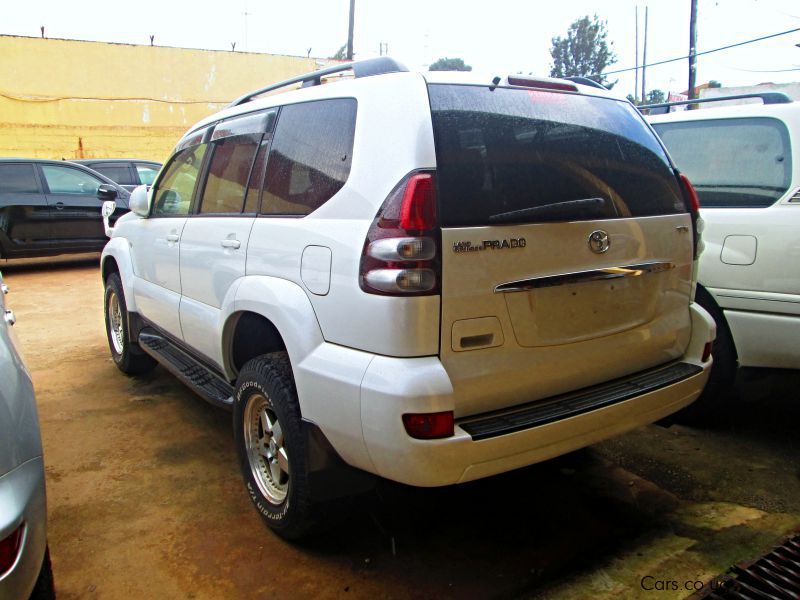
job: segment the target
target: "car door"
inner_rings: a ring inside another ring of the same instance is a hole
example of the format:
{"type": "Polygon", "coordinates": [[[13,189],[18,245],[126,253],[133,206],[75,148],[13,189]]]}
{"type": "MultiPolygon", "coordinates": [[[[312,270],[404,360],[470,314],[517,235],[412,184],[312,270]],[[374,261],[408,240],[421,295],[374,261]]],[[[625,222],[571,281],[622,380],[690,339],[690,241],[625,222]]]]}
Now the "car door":
{"type": "Polygon", "coordinates": [[[45,187],[45,193],[51,216],[52,249],[64,251],[100,251],[107,241],[101,215],[102,200],[97,197],[98,187],[105,182],[86,171],[66,164],[48,163],[40,163],[39,167],[45,187]]]}
{"type": "Polygon", "coordinates": [[[222,320],[221,309],[227,293],[245,273],[247,247],[251,230],[256,216],[269,141],[269,134],[277,111],[271,110],[228,120],[218,124],[212,134],[202,192],[198,194],[197,208],[187,221],[181,238],[180,259],[180,272],[182,287],[180,310],[181,327],[186,344],[221,367],[222,360],[220,343],[222,320]]]}
{"type": "Polygon", "coordinates": [[[0,167],[0,256],[4,258],[19,256],[30,256],[49,251],[51,244],[51,224],[48,204],[44,195],[33,163],[17,162],[1,162],[0,167]]]}
{"type": "Polygon", "coordinates": [[[151,191],[152,204],[149,216],[130,231],[129,237],[134,273],[134,294],[139,314],[151,323],[178,340],[182,339],[179,311],[181,290],[180,263],[180,242],[206,153],[207,144],[202,142],[206,133],[202,131],[182,143],[173,155],[159,180],[151,191]]]}

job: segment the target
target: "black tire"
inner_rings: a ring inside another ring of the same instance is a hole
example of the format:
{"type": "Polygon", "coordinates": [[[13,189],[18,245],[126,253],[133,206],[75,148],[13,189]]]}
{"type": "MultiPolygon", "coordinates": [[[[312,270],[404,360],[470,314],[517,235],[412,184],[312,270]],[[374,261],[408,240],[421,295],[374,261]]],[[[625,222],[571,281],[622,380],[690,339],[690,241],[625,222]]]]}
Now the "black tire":
{"type": "Polygon", "coordinates": [[[734,386],[738,367],[738,359],[732,335],[722,312],[708,291],[698,285],[695,301],[713,317],[717,327],[717,335],[712,348],[713,363],[708,382],[704,390],[695,402],[674,415],[673,420],[686,425],[704,426],[723,425],[727,423],[733,406],[737,399],[734,386]]]}
{"type": "Polygon", "coordinates": [[[131,375],[138,375],[152,370],[157,364],[154,359],[142,351],[138,344],[131,342],[128,324],[128,313],[121,281],[117,273],[111,273],[106,280],[104,302],[105,326],[110,352],[115,363],[122,372],[131,375]]]}
{"type": "Polygon", "coordinates": [[[270,528],[285,539],[296,539],[308,536],[319,530],[321,523],[319,512],[313,511],[308,472],[308,453],[307,442],[302,429],[300,409],[288,355],[284,352],[276,352],[252,359],[244,365],[237,380],[234,396],[233,422],[235,443],[247,489],[252,502],[270,528]]]}
{"type": "Polygon", "coordinates": [[[41,569],[30,597],[30,600],[54,600],[56,596],[51,562],[48,547],[46,549],[41,569]]]}

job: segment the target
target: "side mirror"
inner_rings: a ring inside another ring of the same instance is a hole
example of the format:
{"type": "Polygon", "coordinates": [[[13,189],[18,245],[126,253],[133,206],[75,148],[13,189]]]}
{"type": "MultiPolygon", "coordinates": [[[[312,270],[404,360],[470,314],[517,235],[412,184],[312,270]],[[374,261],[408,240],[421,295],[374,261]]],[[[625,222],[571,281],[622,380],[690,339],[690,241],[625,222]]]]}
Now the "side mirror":
{"type": "Polygon", "coordinates": [[[116,209],[116,202],[112,200],[108,200],[103,203],[101,211],[104,226],[104,230],[107,237],[112,237],[113,229],[110,224],[109,218],[112,216],[116,209]]]}
{"type": "Polygon", "coordinates": [[[128,201],[129,207],[132,212],[141,217],[148,217],[150,210],[150,205],[149,188],[145,185],[140,185],[134,189],[128,201]]]}
{"type": "Polygon", "coordinates": [[[113,185],[107,184],[99,184],[96,195],[100,200],[107,201],[111,201],[116,200],[118,194],[117,190],[113,185]]]}

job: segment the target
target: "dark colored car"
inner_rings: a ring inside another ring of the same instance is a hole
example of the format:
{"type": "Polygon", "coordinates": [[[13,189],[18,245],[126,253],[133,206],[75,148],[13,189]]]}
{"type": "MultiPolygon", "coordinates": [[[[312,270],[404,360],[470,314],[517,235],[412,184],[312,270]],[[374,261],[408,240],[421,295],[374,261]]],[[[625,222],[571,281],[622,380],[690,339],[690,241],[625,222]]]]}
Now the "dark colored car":
{"type": "Polygon", "coordinates": [[[132,159],[81,159],[73,162],[84,165],[106,176],[129,191],[142,184],[148,185],[152,184],[162,165],[158,162],[132,159]]]}
{"type": "Polygon", "coordinates": [[[22,258],[101,251],[107,241],[101,214],[102,203],[106,200],[117,200],[117,210],[111,218],[112,223],[128,210],[129,192],[105,176],[85,166],[69,162],[39,159],[0,159],[0,259],[22,258]]]}

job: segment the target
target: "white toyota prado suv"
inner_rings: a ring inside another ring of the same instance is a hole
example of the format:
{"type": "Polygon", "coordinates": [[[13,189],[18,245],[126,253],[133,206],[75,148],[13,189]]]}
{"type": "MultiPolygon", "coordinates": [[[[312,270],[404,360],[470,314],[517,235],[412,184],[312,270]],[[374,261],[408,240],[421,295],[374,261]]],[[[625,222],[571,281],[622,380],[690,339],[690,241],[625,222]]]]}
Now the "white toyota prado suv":
{"type": "Polygon", "coordinates": [[[693,301],[698,212],[692,187],[675,169],[654,133],[630,103],[612,97],[604,90],[567,81],[516,76],[486,80],[473,73],[411,73],[388,57],[332,67],[253,92],[193,127],[181,140],[150,190],[139,186],[130,200],[131,212],[118,220],[102,256],[107,330],[112,357],[123,372],[136,375],[160,363],[208,401],[232,409],[236,444],[249,495],[269,525],[287,539],[307,534],[322,523],[328,501],[363,490],[378,476],[414,486],[441,486],[478,479],[554,457],[668,416],[696,400],[708,378],[715,327],[709,315],[693,301]]]}
{"type": "MultiPolygon", "coordinates": [[[[800,105],[779,92],[701,99],[701,109],[648,116],[679,168],[686,173],[696,187],[702,208],[704,249],[699,260],[697,300],[717,321],[718,333],[713,349],[715,360],[708,387],[700,400],[686,411],[698,420],[717,420],[730,399],[737,366],[800,369],[800,159],[800,105]],[[725,106],[731,99],[740,101],[749,98],[759,103],[725,106]]],[[[655,105],[666,108],[674,104],[655,105]]]]}

